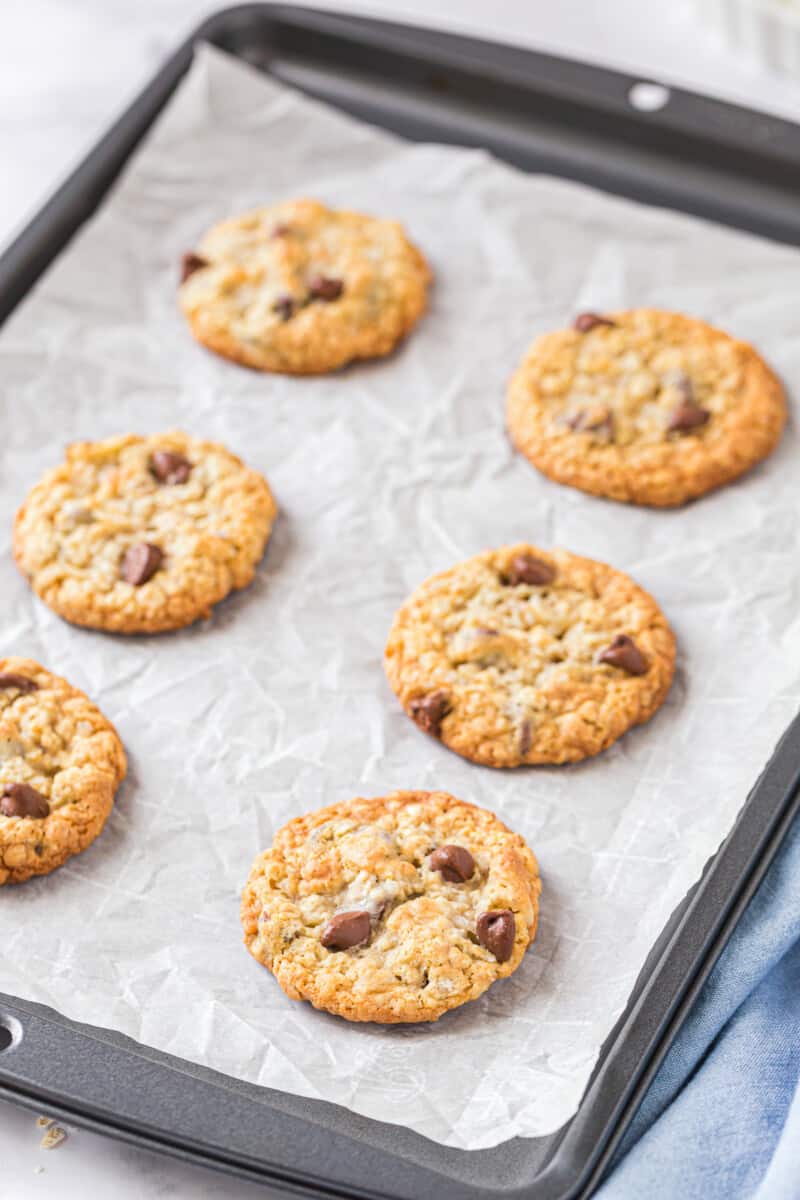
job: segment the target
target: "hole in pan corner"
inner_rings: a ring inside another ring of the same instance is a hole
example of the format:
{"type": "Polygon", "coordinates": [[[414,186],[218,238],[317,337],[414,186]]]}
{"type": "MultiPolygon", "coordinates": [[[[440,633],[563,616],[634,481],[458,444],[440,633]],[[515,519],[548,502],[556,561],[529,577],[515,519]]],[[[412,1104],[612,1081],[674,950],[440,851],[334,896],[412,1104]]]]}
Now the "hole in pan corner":
{"type": "Polygon", "coordinates": [[[638,111],[648,113],[660,111],[669,103],[671,96],[670,89],[662,84],[644,81],[639,81],[632,85],[628,92],[628,100],[631,106],[638,111]]]}
{"type": "Polygon", "coordinates": [[[4,1052],[12,1047],[20,1041],[22,1036],[22,1028],[17,1020],[11,1017],[0,1014],[0,1053],[4,1052]]]}

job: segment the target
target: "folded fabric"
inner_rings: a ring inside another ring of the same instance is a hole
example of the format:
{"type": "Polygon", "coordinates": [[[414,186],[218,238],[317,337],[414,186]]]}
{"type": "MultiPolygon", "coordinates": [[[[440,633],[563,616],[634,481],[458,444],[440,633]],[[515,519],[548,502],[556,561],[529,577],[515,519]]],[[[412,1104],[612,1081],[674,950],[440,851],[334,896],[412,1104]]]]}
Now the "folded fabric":
{"type": "Polygon", "coordinates": [[[800,1196],[800,863],[800,822],[796,822],[709,978],[695,1006],[662,1065],[617,1154],[612,1171],[596,1193],[598,1200],[675,1200],[751,1200],[798,1200],[800,1196]]]}

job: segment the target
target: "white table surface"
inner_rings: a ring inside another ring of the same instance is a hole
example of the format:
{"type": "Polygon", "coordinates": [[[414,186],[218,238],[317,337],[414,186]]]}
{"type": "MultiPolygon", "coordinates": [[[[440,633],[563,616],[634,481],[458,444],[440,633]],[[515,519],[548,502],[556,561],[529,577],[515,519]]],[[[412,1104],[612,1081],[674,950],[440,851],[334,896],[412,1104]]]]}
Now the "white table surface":
{"type": "MultiPolygon", "coordinates": [[[[0,59],[0,160],[4,165],[0,202],[0,245],[8,242],[146,80],[166,54],[203,15],[225,5],[198,0],[19,0],[4,6],[0,59]]],[[[735,57],[697,22],[691,0],[563,0],[547,5],[538,0],[403,0],[373,0],[368,4],[316,0],[317,7],[365,12],[461,30],[618,67],[651,79],[681,84],[800,120],[800,82],[771,77],[748,59],[735,57]]],[[[67,1141],[55,1150],[42,1151],[34,1114],[0,1101],[0,1200],[24,1200],[58,1193],[60,1200],[83,1200],[87,1190],[115,1200],[203,1200],[264,1198],[268,1190],[125,1146],[73,1128],[67,1141]]]]}

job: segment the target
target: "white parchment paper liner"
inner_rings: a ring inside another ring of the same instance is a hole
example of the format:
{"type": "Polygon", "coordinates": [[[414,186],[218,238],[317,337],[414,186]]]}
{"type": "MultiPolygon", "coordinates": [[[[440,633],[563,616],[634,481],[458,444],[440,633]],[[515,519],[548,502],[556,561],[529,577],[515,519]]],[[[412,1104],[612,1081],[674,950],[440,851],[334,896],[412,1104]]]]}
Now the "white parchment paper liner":
{"type": "Polygon", "coordinates": [[[657,934],[727,830],[778,737],[796,711],[800,689],[799,482],[794,428],[768,463],[741,482],[678,512],[651,512],[615,505],[551,484],[511,451],[504,432],[504,382],[535,332],[564,324],[579,309],[654,304],[703,316],[756,343],[791,384],[800,377],[800,260],[793,250],[562,182],[519,174],[480,152],[402,143],[286,90],[216,52],[205,50],[113,194],[4,329],[0,343],[3,450],[0,501],[1,652],[30,654],[88,691],[121,730],[132,765],[106,833],[91,849],[48,878],[0,891],[0,988],[240,1078],[329,1101],[466,1149],[552,1131],[574,1112],[599,1051],[657,934]],[[397,787],[443,788],[492,809],[527,838],[541,860],[544,888],[540,934],[515,977],[431,1027],[355,1027],[291,1001],[241,947],[237,897],[254,855],[291,815],[358,794],[380,794],[397,787]],[[414,730],[384,682],[380,658],[393,611],[413,585],[464,556],[519,539],[564,546],[625,568],[660,600],[680,639],[680,665],[672,695],[658,717],[600,758],[575,768],[496,772],[464,762],[414,730]],[[283,512],[255,585],[218,608],[209,622],[177,635],[126,640],[70,628],[35,600],[11,563],[10,530],[15,507],[68,441],[175,426],[224,442],[268,476],[283,512]],[[176,262],[213,221],[264,202],[302,195],[401,219],[431,259],[437,278],[431,313],[395,357],[318,380],[262,376],[220,361],[193,344],[175,306],[176,262]]]}

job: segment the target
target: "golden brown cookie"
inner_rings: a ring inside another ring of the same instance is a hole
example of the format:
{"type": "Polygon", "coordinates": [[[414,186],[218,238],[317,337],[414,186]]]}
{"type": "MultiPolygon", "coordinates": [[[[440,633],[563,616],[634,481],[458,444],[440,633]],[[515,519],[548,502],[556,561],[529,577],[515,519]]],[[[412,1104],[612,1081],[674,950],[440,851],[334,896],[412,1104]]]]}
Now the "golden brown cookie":
{"type": "Polygon", "coordinates": [[[418,791],[344,802],[292,820],[277,832],[272,847],[256,859],[242,898],[243,935],[250,954],[271,970],[287,995],[352,1020],[386,1023],[430,1021],[480,995],[495,981],[515,972],[536,932],[540,886],[536,859],[521,837],[508,830],[493,814],[441,792],[418,791]]]}
{"type": "Polygon", "coordinates": [[[179,301],[195,338],[209,349],[258,370],[296,374],[329,373],[354,360],[387,355],[413,327],[425,309],[431,270],[420,251],[407,239],[399,223],[342,210],[336,211],[307,198],[264,207],[218,224],[205,235],[196,251],[184,256],[179,301]]]}
{"type": "Polygon", "coordinates": [[[32,876],[48,874],[91,844],[102,830],[111,810],[116,790],[126,774],[126,756],[114,727],[83,693],[32,660],[20,657],[0,658],[0,885],[25,881],[32,876]]]}
{"type": "Polygon", "coordinates": [[[488,766],[512,767],[524,764],[573,762],[603,751],[631,727],[649,719],[665,699],[674,674],[675,641],[667,621],[653,598],[624,574],[604,564],[560,550],[544,551],[526,543],[481,553],[425,581],[412,594],[395,616],[385,653],[386,674],[403,707],[420,728],[466,758],[488,766]]]}
{"type": "Polygon", "coordinates": [[[213,605],[251,582],[278,510],[266,481],[221,445],[172,431],[145,437],[129,435],[98,442],[80,442],[69,447],[65,463],[47,472],[17,514],[14,530],[14,554],[19,567],[42,600],[63,618],[79,625],[121,633],[153,633],[180,628],[209,615],[213,605]]]}
{"type": "Polygon", "coordinates": [[[603,314],[582,313],[571,328],[542,335],[536,340],[510,382],[507,412],[508,431],[517,448],[544,474],[561,483],[616,500],[662,507],[682,504],[734,479],[767,456],[778,444],[787,414],[782,383],[752,347],[699,320],[651,308],[603,314]]]}

